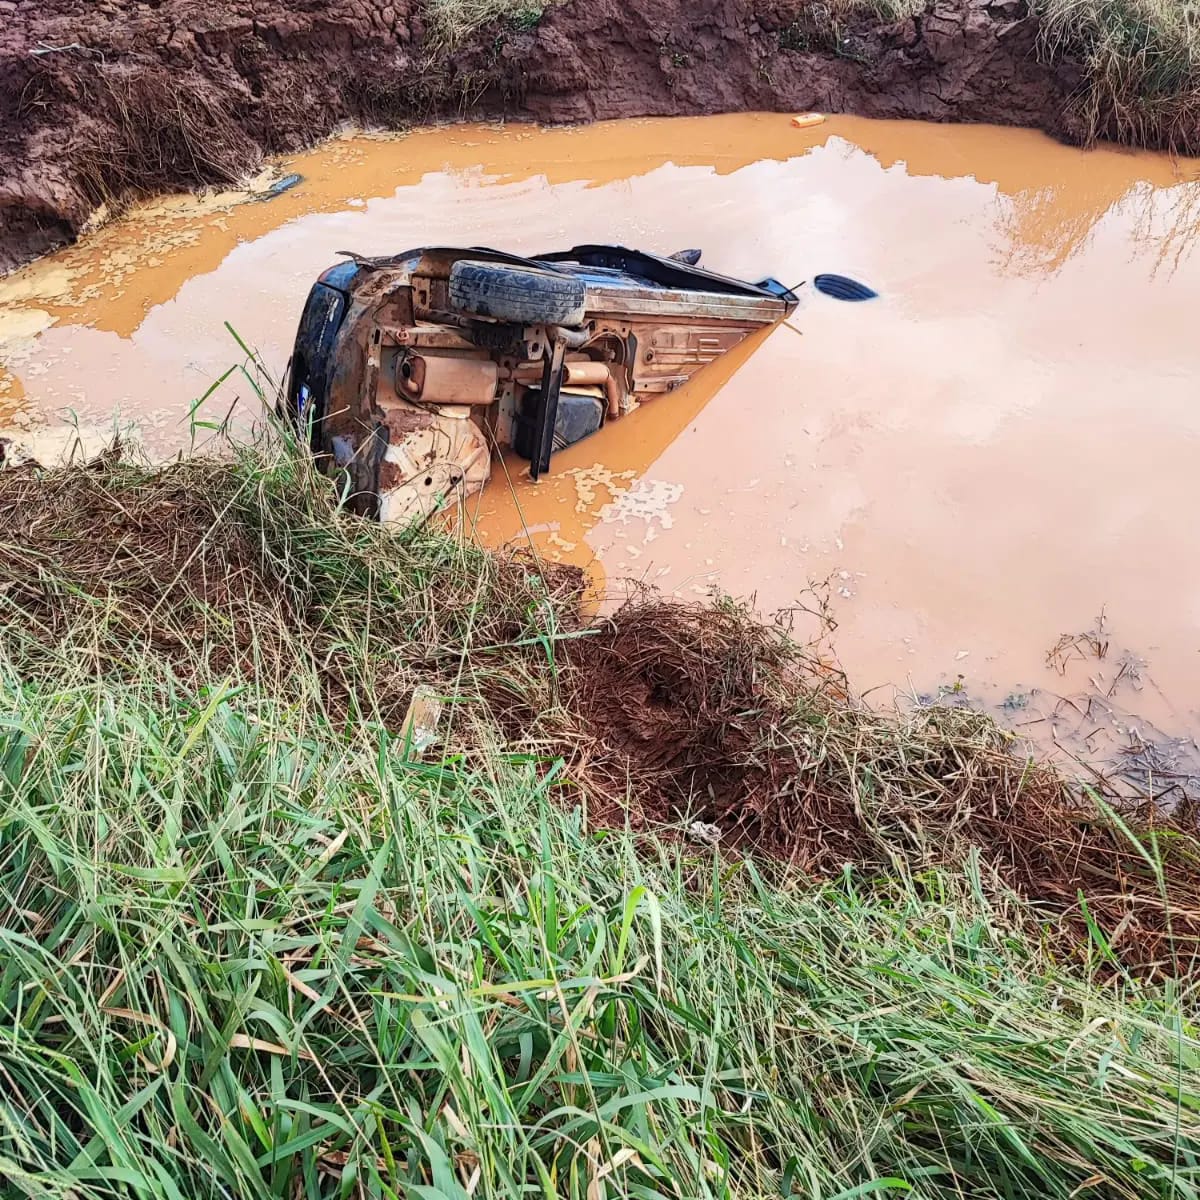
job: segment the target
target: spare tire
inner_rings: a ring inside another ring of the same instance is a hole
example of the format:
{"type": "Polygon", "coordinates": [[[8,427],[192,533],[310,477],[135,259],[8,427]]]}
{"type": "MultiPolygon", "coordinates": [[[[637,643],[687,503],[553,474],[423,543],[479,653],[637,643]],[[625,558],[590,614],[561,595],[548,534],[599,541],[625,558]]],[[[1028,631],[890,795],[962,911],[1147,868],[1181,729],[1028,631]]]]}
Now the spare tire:
{"type": "Polygon", "coordinates": [[[472,315],[525,324],[547,324],[577,326],[584,322],[585,284],[574,276],[531,267],[460,259],[452,265],[449,277],[449,299],[455,309],[472,315]]]}

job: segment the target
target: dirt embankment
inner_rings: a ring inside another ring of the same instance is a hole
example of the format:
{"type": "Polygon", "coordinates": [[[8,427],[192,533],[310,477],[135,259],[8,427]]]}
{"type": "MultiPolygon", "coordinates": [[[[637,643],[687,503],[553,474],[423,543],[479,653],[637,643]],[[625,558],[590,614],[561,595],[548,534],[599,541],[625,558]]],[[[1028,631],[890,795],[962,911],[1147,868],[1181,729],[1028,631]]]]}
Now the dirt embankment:
{"type": "Polygon", "coordinates": [[[506,114],[564,123],[616,117],[746,110],[819,110],[879,116],[1034,125],[1071,138],[1070,100],[1080,75],[1068,60],[1047,67],[1037,55],[1038,29],[1023,0],[932,0],[924,14],[890,26],[866,19],[830,26],[826,10],[799,0],[578,0],[487,25],[451,50],[431,25],[422,4],[406,0],[0,0],[0,271],[73,238],[98,206],[138,195],[233,181],[269,152],[296,151],[347,120],[391,125],[438,116],[506,114]]]}

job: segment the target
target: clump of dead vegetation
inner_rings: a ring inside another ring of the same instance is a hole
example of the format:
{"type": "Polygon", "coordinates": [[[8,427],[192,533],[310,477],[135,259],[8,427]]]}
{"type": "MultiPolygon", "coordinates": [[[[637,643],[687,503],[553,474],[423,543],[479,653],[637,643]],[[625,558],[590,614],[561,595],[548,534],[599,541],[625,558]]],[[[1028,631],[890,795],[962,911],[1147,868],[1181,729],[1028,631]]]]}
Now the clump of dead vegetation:
{"type": "Polygon", "coordinates": [[[624,780],[638,813],[661,822],[692,818],[717,826],[731,845],[752,847],[819,877],[833,877],[848,864],[872,874],[960,861],[977,852],[997,881],[1025,896],[1077,936],[1093,925],[1107,930],[1125,957],[1151,969],[1187,969],[1200,945],[1200,849],[1191,812],[1169,816],[1151,804],[1106,798],[1023,754],[1012,735],[982,713],[959,707],[929,707],[906,713],[880,713],[854,701],[844,680],[780,628],[768,626],[733,603],[697,606],[651,599],[624,608],[570,647],[569,711],[580,721],[579,736],[604,749],[592,755],[591,769],[618,785],[624,780]]]}
{"type": "Polygon", "coordinates": [[[566,762],[595,822],[643,827],[703,822],[735,851],[751,848],[816,878],[835,878],[849,863],[869,875],[960,862],[977,853],[998,886],[1014,889],[1085,936],[1095,927],[1131,961],[1152,970],[1174,970],[1200,939],[1200,856],[1188,826],[1149,807],[1119,817],[1097,796],[1027,758],[989,717],[953,707],[881,714],[854,701],[844,680],[779,626],[766,625],[735,603],[687,605],[644,595],[611,616],[585,624],[580,611],[581,578],[571,571],[544,572],[526,558],[490,555],[429,528],[392,533],[334,511],[324,485],[298,456],[284,451],[270,464],[191,461],[154,471],[112,461],[63,472],[0,472],[0,510],[8,514],[0,545],[0,624],[9,658],[28,675],[59,672],[65,656],[94,675],[138,673],[149,655],[198,687],[225,678],[252,679],[285,700],[300,680],[318,677],[330,712],[398,727],[418,683],[431,685],[454,702],[456,737],[478,744],[481,729],[502,729],[510,748],[566,762]]]}
{"type": "Polygon", "coordinates": [[[1191,0],[1033,0],[1030,6],[1040,23],[1043,46],[1049,61],[1079,62],[1083,69],[1083,82],[1073,102],[1085,141],[1105,138],[1128,144],[1194,148],[1200,126],[1200,11],[1191,0]]]}
{"type": "Polygon", "coordinates": [[[115,65],[83,47],[32,60],[17,115],[20,121],[31,125],[60,103],[65,89],[81,114],[75,118],[94,128],[95,137],[80,136],[74,162],[77,181],[90,205],[119,208],[131,197],[235,183],[263,158],[261,149],[245,129],[236,98],[191,80],[180,81],[152,65],[133,63],[115,65]]]}

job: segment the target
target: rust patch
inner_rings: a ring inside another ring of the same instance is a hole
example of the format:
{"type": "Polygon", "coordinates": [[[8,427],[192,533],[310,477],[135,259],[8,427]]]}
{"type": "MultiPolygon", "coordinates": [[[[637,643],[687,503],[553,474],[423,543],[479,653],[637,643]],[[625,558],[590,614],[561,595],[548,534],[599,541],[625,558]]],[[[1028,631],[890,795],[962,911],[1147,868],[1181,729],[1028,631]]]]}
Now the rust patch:
{"type": "Polygon", "coordinates": [[[430,428],[435,422],[435,415],[429,411],[416,408],[392,406],[384,404],[382,408],[384,424],[389,434],[397,440],[407,434],[430,428]]]}
{"type": "MultiPolygon", "coordinates": [[[[436,422],[436,414],[427,410],[385,401],[380,406],[383,428],[386,433],[389,444],[398,443],[407,435],[431,428],[436,422]]],[[[399,465],[382,458],[378,467],[378,490],[382,493],[398,487],[405,482],[405,477],[399,465]]]]}

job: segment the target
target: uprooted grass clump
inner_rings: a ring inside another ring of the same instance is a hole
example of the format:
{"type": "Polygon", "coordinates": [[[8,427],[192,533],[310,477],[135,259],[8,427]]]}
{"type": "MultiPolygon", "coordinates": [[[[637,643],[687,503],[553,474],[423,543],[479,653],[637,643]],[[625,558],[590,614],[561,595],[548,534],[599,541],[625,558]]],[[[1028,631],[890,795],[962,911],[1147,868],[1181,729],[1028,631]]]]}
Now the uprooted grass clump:
{"type": "Polygon", "coordinates": [[[946,707],[883,715],[851,701],[845,682],[787,634],[731,602],[692,606],[646,597],[588,626],[581,615],[578,572],[545,572],[524,558],[492,555],[426,527],[393,534],[337,513],[306,463],[285,448],[269,462],[249,454],[238,466],[197,459],[158,472],[115,462],[61,473],[0,473],[0,506],[11,526],[0,542],[0,614],[10,660],[28,678],[60,678],[64,661],[90,673],[137,677],[149,656],[195,687],[253,682],[284,703],[317,679],[327,713],[399,730],[418,683],[432,686],[451,702],[450,743],[471,747],[500,734],[513,752],[567,763],[594,825],[683,828],[695,819],[715,827],[730,850],[752,849],[818,878],[835,877],[848,863],[870,876],[964,862],[977,849],[990,879],[1031,899],[1065,934],[1145,972],[1187,973],[1200,940],[1200,853],[1189,822],[1148,809],[1118,816],[1098,797],[1015,751],[1011,738],[984,715],[946,707]]]}
{"type": "Polygon", "coordinates": [[[679,609],[650,601],[588,629],[570,585],[424,530],[395,535],[338,514],[295,454],[148,471],[109,462],[83,472],[0,475],[0,1163],[7,1193],[68,1200],[246,1197],[808,1197],[1200,1196],[1195,991],[1182,968],[1165,984],[1137,979],[1131,937],[1093,917],[1084,952],[1065,961],[997,875],[993,837],[1021,799],[1051,794],[997,738],[951,714],[919,714],[909,726],[864,712],[787,638],[730,606],[679,609]],[[695,811],[825,873],[825,882],[648,830],[695,811]],[[417,682],[434,683],[454,702],[438,748],[420,757],[397,730],[400,710],[417,682]]]}
{"type": "Polygon", "coordinates": [[[871,872],[962,860],[975,846],[1003,882],[1077,928],[1097,919],[1133,961],[1174,970],[1200,950],[1200,852],[1190,811],[1168,817],[1149,804],[1119,816],[1098,796],[1017,751],[1013,738],[986,715],[962,708],[932,707],[901,714],[877,712],[851,701],[845,680],[779,628],[765,625],[743,608],[729,603],[698,606],[651,599],[621,611],[566,648],[572,666],[569,708],[581,721],[580,732],[604,750],[591,762],[592,773],[625,781],[640,810],[662,822],[683,813],[719,825],[732,840],[783,859],[811,874],[830,876],[846,862],[871,872]]]}

